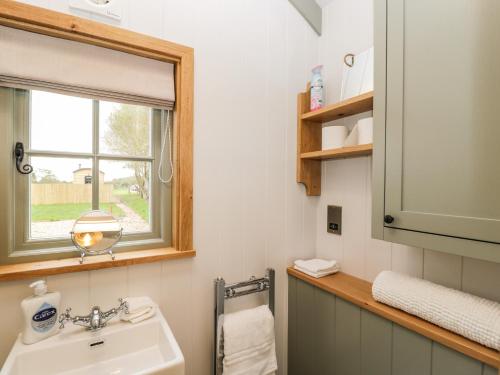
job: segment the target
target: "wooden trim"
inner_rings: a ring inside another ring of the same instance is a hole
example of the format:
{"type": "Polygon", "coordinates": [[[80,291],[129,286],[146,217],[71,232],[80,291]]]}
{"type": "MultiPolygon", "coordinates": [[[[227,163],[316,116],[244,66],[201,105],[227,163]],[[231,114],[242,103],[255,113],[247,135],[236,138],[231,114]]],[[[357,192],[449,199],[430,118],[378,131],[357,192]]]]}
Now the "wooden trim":
{"type": "Polygon", "coordinates": [[[374,93],[371,91],[345,100],[338,103],[331,104],[315,111],[303,113],[301,117],[304,120],[313,122],[322,123],[337,120],[349,116],[373,110],[373,101],[374,93]]]}
{"type": "Polygon", "coordinates": [[[335,295],[360,307],[422,335],[430,339],[489,365],[500,369],[500,353],[468,339],[426,321],[410,314],[378,302],[373,299],[371,291],[372,285],[371,283],[344,273],[339,273],[317,279],[300,272],[291,267],[287,269],[288,274],[335,295]]]}
{"type": "Polygon", "coordinates": [[[85,258],[83,265],[79,263],[80,257],[74,258],[46,261],[26,263],[22,263],[11,265],[4,265],[0,266],[0,281],[7,281],[31,278],[37,278],[72,272],[88,271],[107,268],[126,266],[175,259],[194,257],[197,253],[193,250],[187,251],[179,251],[172,248],[163,248],[159,249],[141,250],[115,254],[115,260],[111,260],[111,258],[108,254],[89,257],[85,258]]]}
{"type": "Polygon", "coordinates": [[[193,128],[194,68],[194,58],[193,54],[187,54],[182,60],[176,73],[177,79],[177,96],[178,100],[177,111],[177,127],[178,131],[175,137],[177,146],[176,154],[178,162],[176,168],[177,178],[175,181],[176,205],[174,212],[178,212],[175,228],[176,240],[175,239],[176,248],[182,251],[193,249],[193,128]]]}
{"type": "MultiPolygon", "coordinates": [[[[187,256],[194,254],[193,247],[193,105],[194,79],[194,50],[189,47],[119,28],[89,20],[9,0],[0,0],[0,25],[6,26],[51,36],[112,49],[145,57],[173,63],[175,67],[176,81],[176,100],[174,116],[175,125],[174,144],[176,168],[174,176],[173,219],[173,249],[168,253],[171,258],[173,250],[188,251],[187,256]]],[[[85,264],[74,269],[70,267],[64,268],[77,271],[87,269],[85,264]]],[[[38,263],[26,263],[36,268],[38,263]]],[[[27,272],[26,266],[18,265],[22,269],[27,272]]],[[[133,253],[123,253],[120,257],[130,254],[134,257],[133,253]]],[[[0,280],[7,278],[0,273],[0,280]]],[[[6,267],[17,267],[13,266],[0,266],[0,270],[6,267]]],[[[89,260],[95,258],[87,258],[86,263],[91,264],[89,260]]]]}
{"type": "Polygon", "coordinates": [[[327,150],[302,153],[300,156],[301,159],[322,160],[357,157],[370,155],[372,154],[373,144],[366,144],[364,145],[359,145],[327,150]]]}
{"type": "Polygon", "coordinates": [[[120,28],[39,7],[25,4],[10,0],[0,0],[0,24],[19,29],[104,47],[170,62],[180,61],[184,55],[193,54],[193,49],[189,47],[120,28]]]}
{"type": "Polygon", "coordinates": [[[302,115],[309,109],[310,103],[310,85],[308,84],[305,92],[298,94],[297,99],[297,162],[296,178],[298,183],[304,184],[307,196],[319,196],[321,193],[321,161],[317,160],[306,160],[301,158],[301,153],[316,151],[321,149],[322,135],[322,128],[314,125],[308,121],[302,119],[302,115]]]}

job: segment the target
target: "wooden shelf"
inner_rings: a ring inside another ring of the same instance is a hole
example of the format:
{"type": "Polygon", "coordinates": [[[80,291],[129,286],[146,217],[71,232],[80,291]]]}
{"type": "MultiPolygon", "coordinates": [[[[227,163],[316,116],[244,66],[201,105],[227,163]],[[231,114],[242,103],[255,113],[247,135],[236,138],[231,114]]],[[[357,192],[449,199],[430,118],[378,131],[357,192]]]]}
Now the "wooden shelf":
{"type": "Polygon", "coordinates": [[[287,270],[288,274],[293,276],[321,289],[335,295],[360,307],[411,330],[439,343],[496,368],[500,368],[500,355],[498,351],[491,349],[445,329],[403,311],[378,302],[373,299],[371,291],[372,283],[341,272],[336,274],[316,279],[294,269],[290,266],[287,270]]]}
{"type": "Polygon", "coordinates": [[[372,154],[372,145],[365,145],[346,147],[339,149],[320,151],[322,146],[322,128],[319,124],[365,112],[373,109],[373,92],[369,92],[338,103],[329,105],[319,110],[313,112],[309,111],[310,105],[310,91],[308,86],[305,92],[298,93],[297,104],[297,182],[305,185],[307,196],[319,196],[321,193],[321,164],[322,160],[363,156],[372,154]]]}
{"type": "Polygon", "coordinates": [[[301,154],[301,159],[320,160],[338,159],[365,156],[372,154],[373,146],[372,144],[367,144],[363,145],[360,145],[340,148],[320,151],[316,151],[304,153],[301,154]]]}
{"type": "Polygon", "coordinates": [[[333,104],[328,105],[318,110],[302,114],[301,119],[313,122],[318,122],[322,123],[331,121],[372,110],[373,108],[373,91],[371,91],[349,99],[333,104]]]}
{"type": "Polygon", "coordinates": [[[80,257],[63,259],[24,263],[0,265],[0,281],[7,281],[23,279],[43,278],[48,276],[72,272],[78,272],[133,265],[175,259],[194,257],[196,254],[195,250],[179,251],[173,248],[159,248],[155,249],[150,249],[115,253],[115,261],[107,254],[86,257],[83,264],[79,263],[80,257]]]}

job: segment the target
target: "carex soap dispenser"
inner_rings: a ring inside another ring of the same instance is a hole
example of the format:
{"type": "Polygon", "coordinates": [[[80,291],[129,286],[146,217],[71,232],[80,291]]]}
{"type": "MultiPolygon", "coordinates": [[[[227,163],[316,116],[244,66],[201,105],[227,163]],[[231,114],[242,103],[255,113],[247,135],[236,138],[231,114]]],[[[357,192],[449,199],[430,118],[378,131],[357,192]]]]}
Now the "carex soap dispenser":
{"type": "Polygon", "coordinates": [[[51,336],[58,332],[57,325],[57,320],[60,302],[60,292],[47,292],[47,283],[43,280],[38,280],[29,285],[33,290],[34,295],[26,298],[22,301],[21,306],[24,315],[25,325],[22,335],[22,340],[24,344],[31,344],[51,336]]]}

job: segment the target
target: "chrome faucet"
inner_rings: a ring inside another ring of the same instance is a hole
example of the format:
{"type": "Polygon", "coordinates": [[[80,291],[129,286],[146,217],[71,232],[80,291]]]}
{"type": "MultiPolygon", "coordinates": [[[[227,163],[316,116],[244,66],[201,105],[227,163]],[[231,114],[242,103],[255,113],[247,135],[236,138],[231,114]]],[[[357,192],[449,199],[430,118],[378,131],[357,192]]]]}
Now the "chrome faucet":
{"type": "Polygon", "coordinates": [[[128,303],[121,298],[119,298],[119,307],[108,310],[109,311],[102,312],[99,306],[94,306],[91,310],[90,314],[86,316],[76,316],[72,317],[70,314],[72,308],[67,308],[65,312],[59,317],[60,329],[63,329],[65,325],[65,322],[69,321],[76,325],[79,325],[85,327],[89,330],[96,331],[106,326],[107,322],[121,312],[128,313],[128,303]]]}

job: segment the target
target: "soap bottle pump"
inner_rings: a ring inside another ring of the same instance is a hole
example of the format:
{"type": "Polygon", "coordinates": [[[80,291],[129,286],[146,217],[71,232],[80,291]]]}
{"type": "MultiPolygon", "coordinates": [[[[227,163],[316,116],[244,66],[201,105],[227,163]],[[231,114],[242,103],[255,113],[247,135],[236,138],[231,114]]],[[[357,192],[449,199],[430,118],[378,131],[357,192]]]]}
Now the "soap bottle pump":
{"type": "Polygon", "coordinates": [[[34,295],[26,298],[21,302],[21,307],[24,315],[25,325],[22,335],[22,342],[25,344],[31,344],[40,341],[57,333],[57,320],[60,302],[60,292],[47,292],[47,283],[43,280],[38,280],[29,285],[33,289],[34,295]]]}

